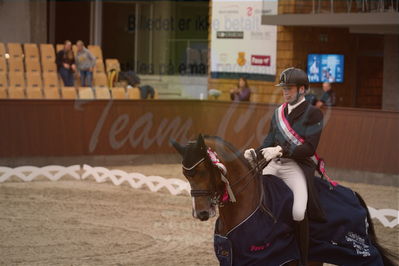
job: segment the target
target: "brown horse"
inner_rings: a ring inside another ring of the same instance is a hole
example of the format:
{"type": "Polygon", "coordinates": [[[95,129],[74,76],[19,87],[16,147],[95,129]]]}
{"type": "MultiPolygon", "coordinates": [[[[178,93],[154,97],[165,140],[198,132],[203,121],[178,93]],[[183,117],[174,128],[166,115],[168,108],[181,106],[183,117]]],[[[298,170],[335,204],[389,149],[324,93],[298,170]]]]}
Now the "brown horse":
{"type": "MultiPolygon", "coordinates": [[[[230,144],[217,137],[207,137],[203,138],[201,134],[196,141],[191,141],[185,147],[172,140],[172,145],[182,156],[183,173],[189,182],[191,187],[191,195],[193,198],[193,216],[201,221],[205,221],[217,214],[216,207],[218,207],[219,216],[216,224],[215,233],[222,236],[226,236],[230,232],[243,223],[262,203],[263,191],[260,178],[262,174],[254,168],[251,168],[240,152],[238,151],[230,144]]],[[[273,217],[273,215],[267,207],[263,206],[265,213],[273,217]]],[[[285,265],[297,265],[297,261],[288,261],[285,265]]],[[[323,265],[323,262],[310,262],[309,265],[323,265]]],[[[372,225],[370,219],[371,231],[373,231],[372,225]]],[[[384,257],[384,262],[389,260],[384,257]]],[[[391,265],[388,262],[384,265],[391,265]]]]}

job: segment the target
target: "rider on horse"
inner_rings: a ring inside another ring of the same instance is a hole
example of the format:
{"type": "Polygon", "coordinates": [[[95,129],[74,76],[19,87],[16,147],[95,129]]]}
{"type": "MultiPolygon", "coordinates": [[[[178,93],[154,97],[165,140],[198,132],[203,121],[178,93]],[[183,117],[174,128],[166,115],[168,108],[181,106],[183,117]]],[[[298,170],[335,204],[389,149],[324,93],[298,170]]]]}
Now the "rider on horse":
{"type": "MultiPolygon", "coordinates": [[[[293,220],[295,221],[295,236],[301,251],[301,263],[306,266],[307,262],[309,241],[309,227],[308,218],[320,221],[324,221],[324,214],[318,202],[316,192],[311,181],[314,176],[316,165],[310,158],[314,155],[319,142],[323,126],[323,113],[318,109],[314,107],[306,101],[304,96],[309,87],[309,83],[307,75],[303,70],[292,67],[283,71],[280,76],[280,82],[275,86],[282,87],[285,103],[276,110],[272,118],[269,132],[262,145],[256,151],[257,157],[264,157],[267,161],[272,160],[263,171],[263,175],[273,175],[282,179],[291,190],[294,196],[292,211],[293,220]],[[293,138],[295,135],[297,139],[293,138]]],[[[253,166],[255,158],[253,156],[255,149],[249,149],[244,152],[244,156],[253,166]]]]}

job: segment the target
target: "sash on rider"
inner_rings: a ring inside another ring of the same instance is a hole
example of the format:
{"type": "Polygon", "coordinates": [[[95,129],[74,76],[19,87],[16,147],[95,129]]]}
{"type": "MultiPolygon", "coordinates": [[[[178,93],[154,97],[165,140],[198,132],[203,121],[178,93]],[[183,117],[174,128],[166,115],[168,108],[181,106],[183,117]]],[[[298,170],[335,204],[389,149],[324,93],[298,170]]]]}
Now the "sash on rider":
{"type": "MultiPolygon", "coordinates": [[[[291,126],[288,121],[285,115],[284,110],[288,104],[285,103],[275,110],[275,116],[277,124],[278,129],[279,129],[283,136],[291,145],[296,146],[302,145],[305,141],[291,126]]],[[[324,160],[319,157],[316,152],[310,159],[315,163],[317,171],[319,172],[321,176],[327,179],[331,185],[336,186],[338,183],[330,179],[327,174],[325,168],[325,164],[324,160]]]]}

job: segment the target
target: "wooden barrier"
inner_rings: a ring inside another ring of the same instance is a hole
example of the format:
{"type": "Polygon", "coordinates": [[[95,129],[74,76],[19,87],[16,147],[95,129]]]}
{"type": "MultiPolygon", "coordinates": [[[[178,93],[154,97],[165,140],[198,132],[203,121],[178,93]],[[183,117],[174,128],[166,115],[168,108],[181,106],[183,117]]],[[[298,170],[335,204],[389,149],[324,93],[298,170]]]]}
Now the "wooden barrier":
{"type": "MultiPolygon", "coordinates": [[[[196,137],[198,133],[220,136],[233,144],[240,149],[259,146],[267,134],[272,114],[277,105],[188,100],[118,101],[28,100],[1,100],[0,105],[0,122],[2,129],[0,136],[0,157],[57,156],[137,154],[154,153],[169,153],[174,152],[169,143],[170,137],[182,142],[196,137]]],[[[319,154],[325,158],[329,166],[339,168],[393,174],[399,174],[399,144],[396,138],[399,134],[399,113],[363,109],[337,108],[324,111],[326,124],[318,150],[319,154]]]]}

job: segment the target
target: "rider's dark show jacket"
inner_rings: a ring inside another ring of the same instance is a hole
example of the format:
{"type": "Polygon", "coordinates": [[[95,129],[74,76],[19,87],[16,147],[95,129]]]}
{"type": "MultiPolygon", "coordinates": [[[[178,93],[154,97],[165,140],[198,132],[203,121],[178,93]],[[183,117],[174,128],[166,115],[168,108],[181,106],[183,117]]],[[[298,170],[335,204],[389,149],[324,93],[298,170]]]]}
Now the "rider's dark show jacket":
{"type": "Polygon", "coordinates": [[[269,147],[281,146],[283,150],[283,154],[282,158],[289,158],[295,161],[303,171],[307,181],[308,193],[309,195],[307,212],[310,219],[314,220],[323,221],[324,219],[324,214],[318,201],[317,191],[315,189],[313,183],[313,178],[315,173],[316,167],[315,163],[309,158],[314,155],[317,148],[323,128],[323,114],[319,109],[304,101],[288,114],[288,105],[284,108],[284,113],[289,123],[296,133],[302,137],[305,141],[302,145],[291,144],[284,138],[283,134],[277,126],[276,113],[275,111],[271,121],[269,132],[262,145],[256,149],[258,156],[262,156],[260,152],[261,149],[269,147]]]}

